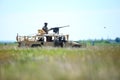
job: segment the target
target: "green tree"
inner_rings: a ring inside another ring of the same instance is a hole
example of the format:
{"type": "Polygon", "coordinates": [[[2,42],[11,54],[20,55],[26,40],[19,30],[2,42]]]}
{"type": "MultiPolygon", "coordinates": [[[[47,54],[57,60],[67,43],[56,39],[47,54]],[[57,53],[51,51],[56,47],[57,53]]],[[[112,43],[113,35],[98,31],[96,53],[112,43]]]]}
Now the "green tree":
{"type": "Polygon", "coordinates": [[[120,42],[120,38],[118,37],[116,37],[115,41],[118,42],[120,42]]]}

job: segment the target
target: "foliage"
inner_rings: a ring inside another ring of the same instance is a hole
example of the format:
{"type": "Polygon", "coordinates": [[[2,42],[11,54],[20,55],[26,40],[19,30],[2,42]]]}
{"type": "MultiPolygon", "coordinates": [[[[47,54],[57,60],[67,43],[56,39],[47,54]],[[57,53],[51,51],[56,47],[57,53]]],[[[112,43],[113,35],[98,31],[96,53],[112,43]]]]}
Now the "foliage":
{"type": "Polygon", "coordinates": [[[19,48],[15,46],[17,45],[7,45],[3,46],[0,46],[0,80],[119,80],[120,78],[119,76],[120,72],[120,45],[111,45],[93,46],[89,46],[85,48],[54,48],[50,47],[44,48],[19,48]]]}
{"type": "Polygon", "coordinates": [[[118,37],[116,37],[115,41],[119,43],[120,42],[120,38],[118,37]]]}

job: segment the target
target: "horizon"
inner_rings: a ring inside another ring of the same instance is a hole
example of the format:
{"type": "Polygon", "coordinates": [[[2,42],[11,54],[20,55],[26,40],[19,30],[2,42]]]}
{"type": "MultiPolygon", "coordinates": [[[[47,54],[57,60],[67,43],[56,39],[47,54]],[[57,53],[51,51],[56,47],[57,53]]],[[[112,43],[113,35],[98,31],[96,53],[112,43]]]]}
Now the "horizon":
{"type": "MultiPolygon", "coordinates": [[[[114,40],[117,38],[119,38],[120,37],[116,37],[116,38],[114,39],[108,38],[110,39],[102,39],[104,38],[98,39],[85,39],[73,40],[68,40],[71,41],[91,41],[89,40],[94,41],[98,41],[102,40],[103,41],[107,41],[111,40],[116,41],[114,40]]],[[[14,40],[0,40],[0,43],[7,43],[8,42],[9,43],[13,43],[18,41],[14,40]]]]}

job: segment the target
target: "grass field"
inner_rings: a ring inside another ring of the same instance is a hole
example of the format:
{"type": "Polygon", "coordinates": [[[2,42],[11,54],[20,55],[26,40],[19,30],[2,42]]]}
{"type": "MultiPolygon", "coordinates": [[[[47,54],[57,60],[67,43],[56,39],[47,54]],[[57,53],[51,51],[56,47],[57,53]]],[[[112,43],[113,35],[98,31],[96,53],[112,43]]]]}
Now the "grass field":
{"type": "Polygon", "coordinates": [[[0,45],[0,80],[120,80],[120,45],[109,45],[93,46],[89,46],[85,48],[53,48],[49,47],[45,48],[19,48],[15,46],[17,45],[0,45]]]}

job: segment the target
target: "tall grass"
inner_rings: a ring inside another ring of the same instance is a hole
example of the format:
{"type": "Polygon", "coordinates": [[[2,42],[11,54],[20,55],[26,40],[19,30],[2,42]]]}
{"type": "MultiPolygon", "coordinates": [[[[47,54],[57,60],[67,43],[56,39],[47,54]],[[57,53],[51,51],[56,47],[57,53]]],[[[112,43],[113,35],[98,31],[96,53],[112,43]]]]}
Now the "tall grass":
{"type": "Polygon", "coordinates": [[[45,48],[17,48],[14,44],[14,46],[9,45],[11,46],[6,45],[8,46],[0,46],[0,80],[120,80],[120,47],[119,45],[99,46],[91,46],[84,48],[53,48],[49,47],[45,48]]]}

